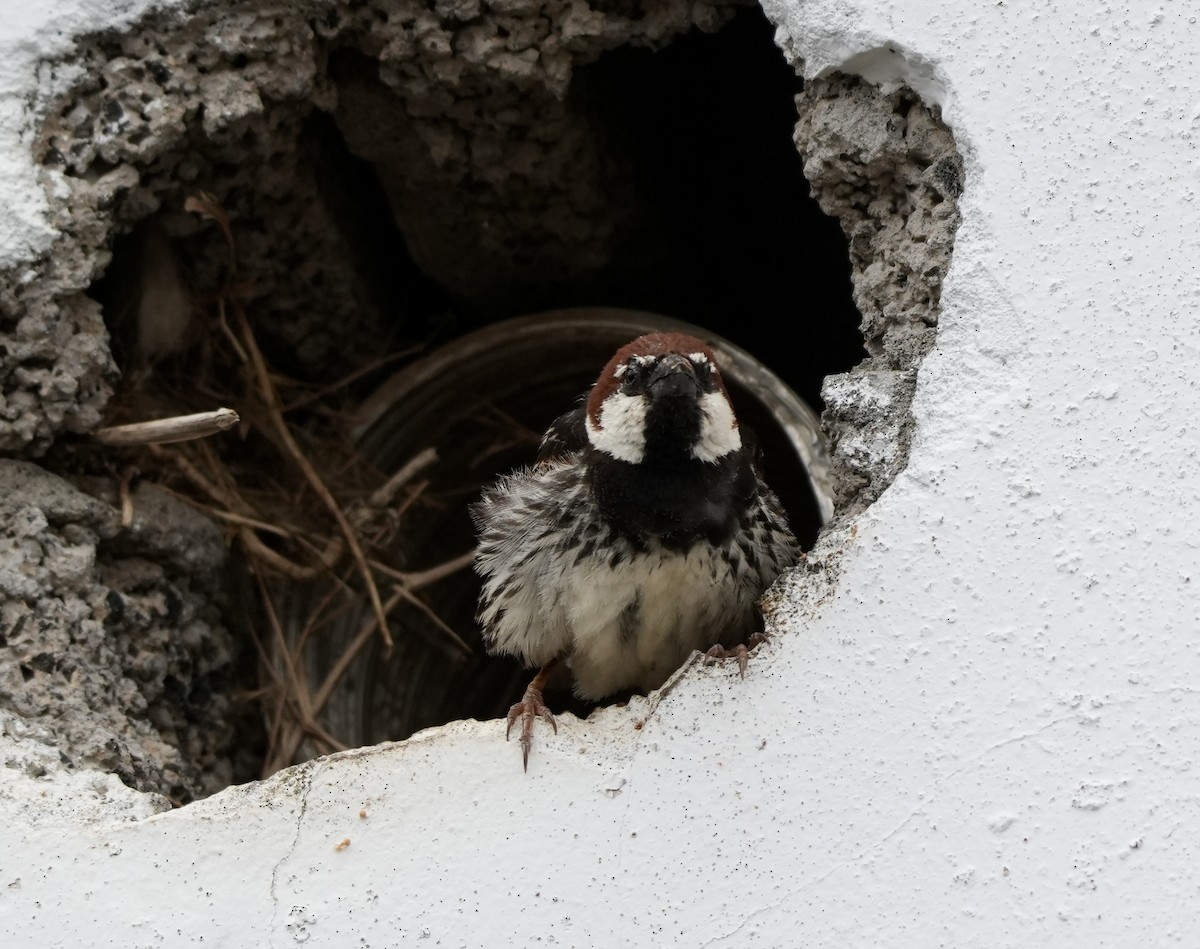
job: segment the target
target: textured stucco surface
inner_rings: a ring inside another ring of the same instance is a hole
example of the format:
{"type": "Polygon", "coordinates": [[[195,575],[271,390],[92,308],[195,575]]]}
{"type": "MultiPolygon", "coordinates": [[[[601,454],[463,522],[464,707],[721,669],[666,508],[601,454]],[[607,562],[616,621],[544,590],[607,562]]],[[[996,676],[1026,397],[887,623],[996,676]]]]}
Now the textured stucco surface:
{"type": "MultiPolygon", "coordinates": [[[[526,777],[497,723],[461,723],[391,746],[325,759],[164,815],[110,778],[58,774],[33,736],[6,737],[0,804],[9,833],[0,857],[0,932],[6,945],[483,945],[501,931],[513,944],[608,945],[1073,945],[1188,944],[1200,922],[1193,893],[1200,805],[1192,772],[1200,731],[1196,533],[1200,525],[1199,395],[1195,386],[1200,223],[1195,206],[1200,30],[1182,5],[977,4],[961,0],[771,2],[768,7],[809,76],[837,68],[885,83],[900,78],[942,107],[965,158],[967,187],[936,342],[917,379],[911,460],[890,488],[774,596],[777,637],[742,680],[721,669],[690,668],[659,694],[542,736],[526,777]]],[[[18,22],[0,35],[7,48],[47,42],[45,29],[18,22]]],[[[16,220],[4,248],[39,239],[35,212],[16,220]]],[[[104,14],[86,5],[62,3],[79,24],[104,14]]]]}

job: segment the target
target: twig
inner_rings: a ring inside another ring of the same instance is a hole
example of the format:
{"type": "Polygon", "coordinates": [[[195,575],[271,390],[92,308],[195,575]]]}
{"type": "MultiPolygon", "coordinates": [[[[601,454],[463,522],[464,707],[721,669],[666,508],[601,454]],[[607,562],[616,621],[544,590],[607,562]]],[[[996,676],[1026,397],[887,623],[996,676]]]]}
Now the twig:
{"type": "Polygon", "coordinates": [[[260,639],[254,624],[249,622],[246,627],[258,657],[261,669],[271,678],[271,687],[263,686],[244,695],[244,699],[261,701],[264,711],[264,717],[269,719],[268,726],[267,752],[264,757],[262,777],[268,777],[272,772],[268,768],[274,760],[274,752],[277,746],[279,731],[282,726],[286,692],[286,688],[260,639]],[[266,716],[267,697],[273,693],[280,696],[280,700],[276,703],[274,715],[266,716]]]}
{"type": "MultiPolygon", "coordinates": [[[[320,714],[332,696],[342,678],[375,633],[377,619],[373,618],[363,624],[326,675],[311,701],[311,715],[316,716],[320,714]]],[[[390,614],[400,602],[409,599],[413,591],[451,575],[469,565],[475,556],[471,551],[424,571],[405,573],[388,569],[387,573],[391,576],[403,579],[395,587],[384,605],[385,613],[390,614]]],[[[281,767],[291,760],[302,737],[294,727],[278,744],[272,741],[272,747],[278,749],[272,759],[281,767]]]]}
{"type": "Polygon", "coordinates": [[[278,654],[283,662],[290,693],[295,696],[301,715],[305,717],[311,717],[308,691],[306,685],[297,673],[291,652],[287,647],[283,632],[274,606],[274,602],[267,589],[263,578],[260,573],[256,578],[262,603],[275,641],[278,654]]]}
{"type": "Polygon", "coordinates": [[[265,533],[289,539],[294,536],[296,530],[289,528],[284,528],[274,524],[202,503],[184,494],[174,491],[167,487],[162,488],[175,496],[182,502],[190,505],[217,519],[265,533]]]}
{"type": "Polygon", "coordinates": [[[92,434],[92,438],[102,444],[110,446],[159,445],[191,440],[210,436],[231,427],[240,421],[239,415],[233,410],[226,407],[212,411],[142,422],[107,427],[95,430],[92,434]]]}
{"type": "MultiPolygon", "coordinates": [[[[317,713],[322,709],[336,687],[338,681],[373,633],[375,619],[364,624],[327,675],[314,697],[313,706],[317,713]]],[[[409,592],[449,575],[461,569],[473,560],[474,552],[460,556],[428,570],[408,575],[409,581],[402,586],[397,584],[387,602],[385,612],[390,613],[409,592]]]]}
{"type": "Polygon", "coordinates": [[[224,495],[234,501],[247,513],[258,514],[257,507],[242,492],[242,487],[224,459],[218,455],[215,449],[217,443],[210,440],[203,440],[193,444],[191,448],[207,466],[207,470],[213,475],[215,482],[224,495]]]}
{"type": "Polygon", "coordinates": [[[228,324],[226,316],[224,299],[222,298],[217,300],[218,314],[218,326],[224,336],[231,345],[239,360],[243,363],[249,363],[249,357],[242,347],[236,336],[232,331],[228,324]]]}
{"type": "Polygon", "coordinates": [[[240,494],[235,491],[231,492],[213,482],[194,465],[189,459],[179,452],[168,452],[155,445],[149,445],[148,448],[156,457],[168,459],[176,465],[188,480],[198,487],[214,501],[230,511],[254,511],[240,494]]]}
{"type": "Polygon", "coordinates": [[[502,434],[494,439],[470,460],[469,464],[473,467],[478,466],[492,456],[515,446],[526,444],[538,444],[541,438],[540,434],[519,422],[514,417],[491,405],[479,418],[480,423],[496,425],[500,429],[502,434]]]}
{"type": "MultiPolygon", "coordinates": [[[[313,698],[314,708],[318,714],[325,706],[343,675],[373,634],[377,620],[372,618],[364,624],[328,673],[313,698]]],[[[405,598],[397,589],[389,598],[385,606],[385,613],[389,613],[405,598]]]]}
{"type": "Polygon", "coordinates": [[[470,551],[451,560],[432,568],[423,571],[411,572],[400,571],[373,560],[371,565],[408,590],[414,592],[470,566],[475,557],[475,551],[470,551]]]}
{"type": "Polygon", "coordinates": [[[271,380],[264,360],[245,315],[239,306],[234,306],[233,310],[246,348],[250,356],[262,397],[269,410],[269,417],[277,434],[313,489],[334,517],[358,566],[374,610],[382,639],[389,655],[394,645],[378,590],[356,532],[348,521],[344,512],[296,442],[282,413],[282,406],[277,390],[271,380]]]}
{"type": "Polygon", "coordinates": [[[345,584],[341,577],[334,574],[334,578],[337,582],[331,584],[316,606],[309,610],[304,625],[295,641],[295,652],[300,655],[311,636],[315,634],[320,626],[334,617],[324,618],[325,612],[340,593],[344,591],[345,584]]]}
{"type": "Polygon", "coordinates": [[[423,480],[410,487],[408,497],[393,509],[394,515],[398,517],[406,513],[409,508],[424,494],[429,487],[430,483],[428,480],[423,480]]]}
{"type": "MultiPolygon", "coordinates": [[[[339,682],[354,660],[374,635],[378,619],[374,617],[363,625],[327,674],[312,700],[312,714],[319,715],[331,697],[339,682]]],[[[278,744],[274,760],[278,762],[291,762],[302,737],[296,728],[292,729],[278,744]]],[[[398,592],[390,596],[384,607],[385,614],[390,612],[404,597],[398,592]]]]}
{"type": "Polygon", "coordinates": [[[468,656],[472,655],[472,651],[469,645],[447,624],[440,618],[432,608],[404,586],[398,584],[395,589],[410,603],[422,612],[449,637],[452,643],[457,646],[468,656]]]}
{"type": "Polygon", "coordinates": [[[413,346],[381,358],[365,365],[329,385],[320,388],[287,404],[282,410],[286,413],[307,405],[318,400],[351,384],[358,379],[384,366],[423,351],[424,346],[413,346]]]}
{"type": "Polygon", "coordinates": [[[184,211],[195,213],[216,223],[222,232],[227,245],[229,271],[227,276],[226,287],[236,274],[236,245],[228,214],[221,205],[218,199],[211,193],[202,191],[196,195],[187,197],[184,202],[184,211]]]}
{"type": "Polygon", "coordinates": [[[258,560],[278,572],[292,579],[300,581],[309,581],[324,571],[324,565],[306,567],[298,564],[266,546],[249,527],[243,526],[238,532],[238,538],[249,556],[258,560]]]}
{"type": "Polygon", "coordinates": [[[328,732],[316,721],[306,684],[298,672],[292,653],[287,647],[284,635],[274,607],[274,601],[266,587],[263,578],[258,576],[258,585],[261,598],[276,644],[279,656],[283,663],[289,689],[281,693],[280,705],[293,705],[297,725],[304,731],[327,745],[330,750],[345,750],[346,746],[328,732]]]}
{"type": "MultiPolygon", "coordinates": [[[[347,510],[348,520],[362,532],[373,522],[378,522],[378,527],[368,539],[369,544],[376,547],[384,536],[395,529],[395,523],[414,500],[411,496],[392,512],[391,518],[381,518],[380,514],[392,504],[395,496],[418,473],[436,462],[439,458],[435,448],[427,448],[412,458],[383,484],[366,498],[355,501],[347,510]]],[[[413,493],[419,494],[427,487],[427,482],[420,482],[413,493]]]]}
{"type": "Polygon", "coordinates": [[[378,510],[383,508],[391,502],[397,492],[417,474],[436,462],[439,458],[436,448],[430,447],[420,452],[406,463],[379,488],[371,494],[368,500],[370,507],[378,510]]]}
{"type": "MultiPolygon", "coordinates": [[[[375,530],[367,538],[367,542],[372,549],[378,549],[387,546],[390,542],[390,538],[394,536],[405,514],[422,496],[429,487],[429,481],[423,480],[409,487],[405,499],[399,503],[387,508],[387,517],[376,516],[375,530]]],[[[377,515],[381,512],[372,512],[377,515]]]]}

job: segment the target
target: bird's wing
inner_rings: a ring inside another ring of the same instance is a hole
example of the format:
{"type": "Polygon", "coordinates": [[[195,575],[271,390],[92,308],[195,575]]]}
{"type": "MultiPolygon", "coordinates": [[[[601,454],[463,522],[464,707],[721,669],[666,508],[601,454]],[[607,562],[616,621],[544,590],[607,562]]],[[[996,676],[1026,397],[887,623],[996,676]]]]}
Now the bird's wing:
{"type": "Polygon", "coordinates": [[[759,440],[755,431],[745,424],[739,421],[739,429],[741,436],[743,453],[749,460],[751,465],[755,472],[761,474],[763,454],[759,440]]]}
{"type": "Polygon", "coordinates": [[[563,573],[573,565],[578,539],[569,526],[587,521],[590,498],[577,458],[548,462],[503,478],[484,491],[481,501],[470,507],[479,538],[475,568],[483,581],[478,616],[489,653],[514,654],[530,666],[540,666],[569,650],[573,642],[569,614],[571,603],[563,573]]]}
{"type": "Polygon", "coordinates": [[[540,465],[558,460],[572,453],[580,451],[587,445],[587,437],[585,425],[585,409],[582,405],[560,416],[548,427],[541,440],[535,464],[540,465]]]}

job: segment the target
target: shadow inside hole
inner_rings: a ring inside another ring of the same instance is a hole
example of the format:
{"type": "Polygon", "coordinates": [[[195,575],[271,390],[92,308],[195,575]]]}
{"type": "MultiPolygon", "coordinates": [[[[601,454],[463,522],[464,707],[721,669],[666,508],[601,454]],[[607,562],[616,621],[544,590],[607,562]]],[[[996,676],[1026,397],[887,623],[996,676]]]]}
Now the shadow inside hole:
{"type": "Polygon", "coordinates": [[[792,142],[797,116],[794,98],[803,84],[773,42],[774,28],[757,7],[742,10],[715,35],[693,30],[659,51],[630,47],[618,48],[576,72],[571,90],[575,102],[593,116],[610,152],[631,169],[638,205],[636,225],[604,276],[604,297],[595,303],[664,313],[708,327],[758,356],[813,407],[821,408],[820,385],[827,374],[847,371],[865,356],[851,284],[848,244],[837,222],[821,211],[803,175],[803,160],[792,142]]]}

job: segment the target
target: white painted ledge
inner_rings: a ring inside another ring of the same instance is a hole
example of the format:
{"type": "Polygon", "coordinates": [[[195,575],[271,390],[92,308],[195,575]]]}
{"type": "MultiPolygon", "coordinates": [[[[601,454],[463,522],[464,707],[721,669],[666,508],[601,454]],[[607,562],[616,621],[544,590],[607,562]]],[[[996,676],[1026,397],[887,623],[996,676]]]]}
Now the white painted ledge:
{"type": "MultiPolygon", "coordinates": [[[[106,779],[69,786],[10,767],[1,786],[6,840],[0,852],[0,943],[5,946],[310,945],[1002,946],[1189,944],[1200,927],[1195,889],[1200,799],[1194,768],[1200,743],[1200,472],[1198,128],[1200,121],[1200,31],[1187,4],[1116,8],[1098,1],[977,4],[975,0],[774,0],[770,8],[811,71],[835,67],[888,41],[938,89],[967,161],[968,186],[936,351],[924,362],[917,399],[918,435],[908,470],[860,522],[831,593],[797,586],[782,634],[742,681],[724,669],[691,669],[647,717],[645,701],[582,724],[565,718],[557,738],[540,734],[527,777],[498,723],[452,725],[396,745],[329,758],[168,814],[106,779]]],[[[17,137],[36,48],[54,34],[28,18],[0,28],[3,99],[0,181],[19,180],[28,200],[0,227],[5,255],[35,245],[39,221],[17,137]]],[[[85,28],[106,16],[98,4],[58,0],[55,29],[85,28]]]]}

